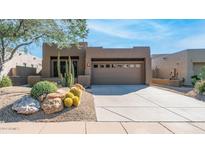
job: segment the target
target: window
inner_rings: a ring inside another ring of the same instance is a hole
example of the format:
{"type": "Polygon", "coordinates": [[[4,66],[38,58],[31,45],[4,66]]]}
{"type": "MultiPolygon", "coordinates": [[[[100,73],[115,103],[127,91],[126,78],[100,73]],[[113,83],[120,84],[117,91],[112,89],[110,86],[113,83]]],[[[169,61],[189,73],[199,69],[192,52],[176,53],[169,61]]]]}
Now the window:
{"type": "Polygon", "coordinates": [[[100,68],[104,68],[104,64],[100,64],[100,68]]]}
{"type": "Polygon", "coordinates": [[[94,68],[98,68],[98,64],[94,64],[93,66],[94,68]]]}
{"type": "Polygon", "coordinates": [[[31,65],[32,69],[34,66],[32,63],[31,65]]]}
{"type": "MultiPolygon", "coordinates": [[[[66,71],[66,61],[60,61],[60,71],[62,74],[64,78],[66,71]]],[[[58,77],[57,65],[57,61],[53,61],[53,77],[58,77]]],[[[74,74],[75,78],[76,78],[78,74],[77,71],[78,73],[77,65],[77,61],[72,61],[74,68],[74,74]]]]}
{"type": "Polygon", "coordinates": [[[123,64],[117,64],[118,69],[119,68],[122,68],[123,66],[123,64]]]}
{"type": "Polygon", "coordinates": [[[117,66],[117,64],[112,64],[112,68],[116,68],[117,66]]]}
{"type": "Polygon", "coordinates": [[[128,65],[131,67],[129,68],[134,68],[136,66],[133,64],[128,65]]]}
{"type": "Polygon", "coordinates": [[[110,68],[110,64],[106,64],[106,68],[110,68]]]}
{"type": "Polygon", "coordinates": [[[137,67],[135,68],[140,68],[142,66],[139,64],[134,65],[137,67]]]}
{"type": "Polygon", "coordinates": [[[127,64],[123,64],[123,68],[128,68],[130,66],[127,64]]]}
{"type": "Polygon", "coordinates": [[[72,61],[74,68],[74,77],[77,78],[78,74],[78,68],[77,61],[72,61]]]}
{"type": "Polygon", "coordinates": [[[26,67],[26,63],[23,63],[24,67],[26,67]]]}

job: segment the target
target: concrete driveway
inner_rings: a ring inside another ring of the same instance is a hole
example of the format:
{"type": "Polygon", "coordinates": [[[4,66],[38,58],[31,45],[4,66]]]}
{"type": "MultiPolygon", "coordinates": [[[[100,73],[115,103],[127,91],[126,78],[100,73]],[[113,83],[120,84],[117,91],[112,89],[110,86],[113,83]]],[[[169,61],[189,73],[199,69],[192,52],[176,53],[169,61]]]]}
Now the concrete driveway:
{"type": "Polygon", "coordinates": [[[183,95],[168,91],[156,87],[141,85],[93,85],[91,90],[93,94],[96,109],[97,119],[99,121],[135,121],[158,122],[196,122],[205,122],[205,102],[200,101],[183,95]]]}

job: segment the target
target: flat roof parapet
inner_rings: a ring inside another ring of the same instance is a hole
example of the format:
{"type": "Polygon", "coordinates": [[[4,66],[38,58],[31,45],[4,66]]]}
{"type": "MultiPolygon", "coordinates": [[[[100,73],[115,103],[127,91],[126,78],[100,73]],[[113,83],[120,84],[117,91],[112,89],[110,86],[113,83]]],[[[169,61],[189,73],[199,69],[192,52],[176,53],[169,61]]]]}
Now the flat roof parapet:
{"type": "Polygon", "coordinates": [[[151,48],[148,46],[133,46],[133,48],[151,48]]]}

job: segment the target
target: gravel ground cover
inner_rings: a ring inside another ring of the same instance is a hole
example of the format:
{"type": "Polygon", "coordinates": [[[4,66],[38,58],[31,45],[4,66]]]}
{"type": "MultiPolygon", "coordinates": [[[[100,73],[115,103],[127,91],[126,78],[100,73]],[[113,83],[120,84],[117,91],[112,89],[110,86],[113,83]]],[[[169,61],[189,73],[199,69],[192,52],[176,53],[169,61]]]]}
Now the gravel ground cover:
{"type": "Polygon", "coordinates": [[[25,95],[29,95],[31,88],[27,87],[19,87],[16,86],[12,87],[0,88],[0,122],[13,122],[28,121],[49,122],[55,122],[76,121],[96,121],[96,116],[93,97],[92,94],[88,93],[89,92],[84,91],[82,95],[81,102],[80,106],[76,107],[66,108],[63,111],[56,113],[48,115],[44,114],[42,110],[34,114],[30,115],[24,115],[18,114],[14,111],[11,108],[14,102],[19,99],[23,96],[25,95]]]}

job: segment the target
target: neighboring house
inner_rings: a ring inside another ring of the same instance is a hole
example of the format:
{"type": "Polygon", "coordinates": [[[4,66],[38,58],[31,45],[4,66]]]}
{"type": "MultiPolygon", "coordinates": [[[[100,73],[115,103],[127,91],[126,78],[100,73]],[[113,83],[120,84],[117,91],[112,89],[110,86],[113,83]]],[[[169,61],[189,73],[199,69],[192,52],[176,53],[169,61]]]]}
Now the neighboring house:
{"type": "Polygon", "coordinates": [[[20,51],[18,51],[18,52],[14,54],[13,58],[7,62],[3,65],[3,69],[0,73],[2,75],[8,75],[12,68],[15,68],[16,66],[20,66],[36,68],[37,69],[37,73],[39,73],[41,71],[42,67],[42,59],[37,57],[30,54],[25,53],[20,51]]]}
{"type": "Polygon", "coordinates": [[[196,75],[197,75],[202,67],[203,66],[205,65],[205,49],[188,49],[175,53],[171,54],[155,55],[152,56],[152,64],[153,76],[154,78],[169,79],[175,79],[184,80],[184,84],[187,85],[191,85],[191,76],[196,75]]]}
{"type": "Polygon", "coordinates": [[[7,62],[3,65],[3,69],[0,73],[0,76],[6,75],[10,76],[14,85],[19,85],[26,84],[27,82],[27,76],[32,75],[39,74],[42,68],[42,62],[41,58],[39,58],[30,54],[28,54],[24,52],[18,51],[18,52],[14,54],[13,58],[7,62]]]}
{"type": "Polygon", "coordinates": [[[42,75],[42,78],[57,78],[57,50],[60,50],[61,58],[60,56],[61,62],[61,71],[63,75],[65,72],[65,62],[68,58],[68,56],[71,56],[72,61],[74,65],[75,73],[76,80],[80,83],[84,85],[90,86],[92,84],[149,84],[151,79],[151,68],[150,47],[117,48],[112,48],[92,47],[88,47],[86,42],[80,44],[80,48],[74,47],[61,49],[57,49],[56,46],[50,46],[44,43],[43,46],[42,75]]]}

